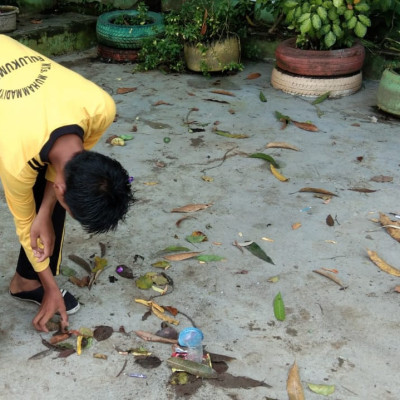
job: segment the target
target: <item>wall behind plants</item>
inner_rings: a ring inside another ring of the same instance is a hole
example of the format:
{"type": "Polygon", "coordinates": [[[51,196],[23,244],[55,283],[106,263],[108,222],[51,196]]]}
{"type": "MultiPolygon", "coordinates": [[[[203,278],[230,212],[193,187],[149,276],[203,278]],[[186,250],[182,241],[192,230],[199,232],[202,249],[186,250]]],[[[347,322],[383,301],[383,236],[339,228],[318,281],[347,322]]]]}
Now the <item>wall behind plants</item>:
{"type": "MultiPolygon", "coordinates": [[[[47,13],[56,11],[73,11],[85,14],[94,14],[98,15],[109,10],[122,9],[134,9],[140,0],[0,0],[0,3],[4,5],[13,5],[19,7],[21,13],[34,13],[40,12],[47,13]]],[[[160,3],[161,0],[143,0],[148,5],[150,10],[155,11],[160,11],[161,8],[160,3]]]]}

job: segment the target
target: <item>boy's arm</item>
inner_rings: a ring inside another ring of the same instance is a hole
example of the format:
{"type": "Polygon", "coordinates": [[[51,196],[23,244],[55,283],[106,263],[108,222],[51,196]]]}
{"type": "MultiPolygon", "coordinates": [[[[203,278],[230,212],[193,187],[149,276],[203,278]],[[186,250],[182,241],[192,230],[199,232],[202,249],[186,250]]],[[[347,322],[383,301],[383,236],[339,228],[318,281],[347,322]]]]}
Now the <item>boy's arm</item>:
{"type": "Polygon", "coordinates": [[[55,237],[52,221],[52,214],[57,200],[54,191],[52,182],[47,181],[42,202],[38,212],[32,223],[30,231],[30,242],[33,253],[39,263],[52,255],[54,249],[55,237]]]}

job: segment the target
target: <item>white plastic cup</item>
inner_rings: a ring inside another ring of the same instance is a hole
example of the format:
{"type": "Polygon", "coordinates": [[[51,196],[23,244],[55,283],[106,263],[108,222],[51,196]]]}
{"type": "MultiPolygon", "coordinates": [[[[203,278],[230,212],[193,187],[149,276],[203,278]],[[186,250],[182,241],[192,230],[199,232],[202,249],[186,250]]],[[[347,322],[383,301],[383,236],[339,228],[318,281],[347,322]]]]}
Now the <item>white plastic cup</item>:
{"type": "Polygon", "coordinates": [[[187,355],[186,359],[190,360],[195,362],[202,363],[203,357],[203,348],[202,341],[204,336],[201,330],[193,327],[189,327],[181,331],[179,335],[178,340],[179,345],[183,346],[187,348],[187,355]]]}

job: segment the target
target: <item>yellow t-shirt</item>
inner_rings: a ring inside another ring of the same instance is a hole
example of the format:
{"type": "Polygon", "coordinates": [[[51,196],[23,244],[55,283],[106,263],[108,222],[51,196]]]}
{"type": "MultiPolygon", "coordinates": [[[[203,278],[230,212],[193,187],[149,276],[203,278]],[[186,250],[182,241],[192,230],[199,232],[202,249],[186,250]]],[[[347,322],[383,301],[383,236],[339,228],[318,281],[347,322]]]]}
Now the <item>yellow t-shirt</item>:
{"type": "MultiPolygon", "coordinates": [[[[56,139],[63,134],[77,134],[82,138],[84,147],[87,150],[93,147],[113,121],[116,111],[114,102],[110,95],[91,81],[51,60],[5,35],[0,35],[0,176],[9,208],[14,218],[17,235],[35,271],[39,272],[47,268],[49,260],[38,263],[34,257],[30,244],[30,228],[36,213],[32,188],[35,183],[39,168],[49,163],[48,153],[56,139]]],[[[46,176],[47,180],[54,181],[54,169],[48,165],[46,176]]]]}

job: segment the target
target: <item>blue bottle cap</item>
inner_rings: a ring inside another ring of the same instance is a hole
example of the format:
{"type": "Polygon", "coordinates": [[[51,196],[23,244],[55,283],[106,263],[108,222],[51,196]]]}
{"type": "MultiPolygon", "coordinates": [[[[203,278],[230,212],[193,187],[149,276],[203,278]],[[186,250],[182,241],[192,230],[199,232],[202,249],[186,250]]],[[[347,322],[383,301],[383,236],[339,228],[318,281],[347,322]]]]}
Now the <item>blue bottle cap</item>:
{"type": "Polygon", "coordinates": [[[201,330],[197,328],[192,327],[188,327],[181,331],[179,335],[178,340],[179,345],[189,347],[195,347],[201,344],[202,341],[204,336],[201,330]]]}

